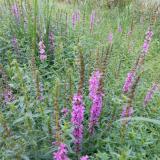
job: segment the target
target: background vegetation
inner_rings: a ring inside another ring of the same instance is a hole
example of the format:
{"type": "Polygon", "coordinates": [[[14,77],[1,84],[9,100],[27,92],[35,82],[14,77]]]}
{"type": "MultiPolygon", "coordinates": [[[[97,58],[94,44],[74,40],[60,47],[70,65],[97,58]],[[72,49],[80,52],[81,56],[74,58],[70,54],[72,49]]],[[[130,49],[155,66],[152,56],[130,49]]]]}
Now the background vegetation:
{"type": "Polygon", "coordinates": [[[51,143],[60,141],[66,144],[69,158],[75,160],[84,155],[88,155],[89,159],[100,160],[114,159],[125,160],[139,160],[144,159],[153,160],[160,159],[160,92],[158,88],[154,95],[153,100],[144,107],[144,99],[147,92],[155,82],[159,86],[160,76],[159,72],[160,68],[160,32],[159,27],[160,21],[159,16],[160,12],[158,3],[148,4],[144,2],[136,1],[107,1],[102,0],[68,1],[35,0],[9,0],[5,1],[1,0],[0,11],[0,18],[1,22],[0,31],[0,99],[0,159],[5,160],[48,160],[53,159],[52,153],[57,151],[57,145],[51,143]],[[142,49],[143,44],[148,27],[151,27],[154,34],[150,46],[149,51],[142,66],[140,73],[141,78],[136,88],[134,97],[132,97],[134,113],[127,125],[122,125],[121,114],[124,105],[128,99],[128,95],[124,94],[122,90],[127,74],[133,67],[142,49]],[[104,68],[103,85],[104,94],[103,101],[103,107],[98,124],[93,135],[90,135],[88,129],[88,122],[92,103],[88,96],[89,92],[89,81],[91,74],[98,68],[104,68]],[[85,108],[84,123],[84,131],[81,151],[77,154],[74,149],[74,138],[72,134],[73,126],[71,122],[72,102],[72,98],[79,88],[79,80],[82,79],[81,74],[82,67],[84,67],[83,98],[85,108]],[[39,43],[41,40],[46,47],[45,52],[48,58],[44,61],[40,60],[40,50],[39,43]],[[73,22],[73,14],[79,13],[80,18],[73,22]],[[95,16],[93,25],[92,27],[90,17],[95,12],[95,16]],[[64,108],[68,110],[68,114],[64,115],[64,108]],[[109,41],[109,35],[114,37],[109,41]]]}

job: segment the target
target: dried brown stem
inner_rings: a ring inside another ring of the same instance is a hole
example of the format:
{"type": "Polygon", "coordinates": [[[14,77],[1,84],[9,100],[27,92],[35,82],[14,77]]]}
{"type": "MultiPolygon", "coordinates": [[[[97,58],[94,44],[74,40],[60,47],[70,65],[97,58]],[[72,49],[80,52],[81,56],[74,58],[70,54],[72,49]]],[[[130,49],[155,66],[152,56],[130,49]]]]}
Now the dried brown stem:
{"type": "Polygon", "coordinates": [[[85,75],[85,68],[84,59],[81,47],[80,49],[79,52],[80,56],[79,54],[80,58],[80,80],[78,86],[78,92],[81,93],[83,92],[84,79],[85,75]]]}

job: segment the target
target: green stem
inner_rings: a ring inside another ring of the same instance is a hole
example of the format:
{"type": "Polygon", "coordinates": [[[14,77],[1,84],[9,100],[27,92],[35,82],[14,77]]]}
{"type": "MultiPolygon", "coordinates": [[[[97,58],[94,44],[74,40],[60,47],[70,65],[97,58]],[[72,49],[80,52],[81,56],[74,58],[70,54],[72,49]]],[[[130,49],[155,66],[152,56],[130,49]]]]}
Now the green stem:
{"type": "Polygon", "coordinates": [[[38,9],[38,5],[37,0],[35,0],[34,3],[34,25],[33,29],[34,27],[33,32],[33,46],[35,57],[36,55],[36,39],[37,25],[37,19],[38,9]]]}

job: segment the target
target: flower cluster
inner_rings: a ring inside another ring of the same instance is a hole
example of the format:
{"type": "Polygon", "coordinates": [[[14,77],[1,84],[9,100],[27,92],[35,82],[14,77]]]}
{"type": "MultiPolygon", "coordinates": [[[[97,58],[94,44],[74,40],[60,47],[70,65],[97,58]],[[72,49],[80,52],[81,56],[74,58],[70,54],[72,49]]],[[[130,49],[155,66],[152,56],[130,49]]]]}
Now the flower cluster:
{"type": "Polygon", "coordinates": [[[68,153],[66,145],[62,143],[59,145],[58,151],[54,153],[53,154],[53,159],[56,160],[69,160],[69,158],[67,156],[67,151],[68,153]]]}
{"type": "Polygon", "coordinates": [[[135,77],[136,77],[136,71],[139,69],[143,63],[144,59],[144,57],[147,53],[149,48],[149,45],[151,41],[153,34],[152,30],[151,29],[150,27],[149,29],[146,33],[145,40],[144,39],[143,49],[136,63],[135,69],[133,70],[137,70],[134,72],[134,71],[129,72],[125,81],[123,88],[123,92],[127,93],[127,91],[128,93],[133,85],[135,77]]]}
{"type": "Polygon", "coordinates": [[[78,10],[76,11],[74,11],[72,15],[72,25],[73,29],[75,29],[76,23],[80,21],[80,11],[78,10]]]}
{"type": "Polygon", "coordinates": [[[136,74],[132,71],[128,73],[123,87],[123,92],[127,93],[128,92],[129,92],[133,84],[134,79],[135,75],[136,74]]]}
{"type": "Polygon", "coordinates": [[[154,93],[158,88],[158,85],[157,84],[153,84],[152,88],[148,91],[145,97],[144,102],[144,106],[145,106],[152,100],[154,93]]]}
{"type": "Polygon", "coordinates": [[[44,41],[40,41],[39,43],[39,47],[40,57],[41,62],[45,61],[47,58],[47,56],[45,52],[45,48],[46,48],[43,42],[44,41]]]}
{"type": "Polygon", "coordinates": [[[96,12],[93,10],[90,16],[90,31],[94,30],[93,29],[94,24],[95,22],[96,12]]]}
{"type": "Polygon", "coordinates": [[[133,112],[133,107],[128,106],[130,107],[126,106],[124,106],[122,111],[121,116],[123,118],[127,117],[131,117],[133,115],[134,111],[133,112]]]}
{"type": "Polygon", "coordinates": [[[89,159],[88,155],[81,157],[80,160],[89,160],[89,159]]]}
{"type": "Polygon", "coordinates": [[[17,22],[19,23],[20,19],[20,15],[18,5],[17,4],[13,4],[11,8],[12,13],[15,17],[17,22]]]}
{"type": "Polygon", "coordinates": [[[84,113],[85,107],[84,109],[83,99],[82,95],[79,93],[78,93],[74,95],[73,98],[73,102],[72,102],[73,104],[71,116],[71,121],[74,128],[73,131],[73,135],[75,139],[74,144],[75,144],[75,148],[76,152],[79,152],[80,150],[80,145],[82,141],[83,137],[83,125],[84,113]]]}
{"type": "Polygon", "coordinates": [[[150,27],[147,32],[146,33],[146,34],[143,46],[143,52],[145,56],[148,52],[149,48],[149,47],[153,34],[152,30],[151,29],[150,27]]]}
{"type": "MultiPolygon", "coordinates": [[[[126,104],[123,108],[121,115],[121,118],[127,118],[132,117],[132,116],[134,112],[133,107],[127,105],[126,104]]],[[[128,122],[128,120],[124,120],[122,121],[123,125],[126,125],[128,122]]]]}
{"type": "Polygon", "coordinates": [[[94,127],[97,123],[100,115],[101,113],[102,108],[103,94],[101,90],[100,91],[101,86],[101,82],[102,74],[100,71],[94,71],[89,81],[89,97],[92,101],[92,104],[90,112],[89,125],[89,131],[92,135],[94,128],[94,127]]]}
{"type": "Polygon", "coordinates": [[[102,75],[102,73],[101,72],[97,70],[98,71],[93,72],[93,73],[89,80],[89,97],[92,101],[93,100],[96,98],[97,92],[100,86],[100,82],[102,75]]]}

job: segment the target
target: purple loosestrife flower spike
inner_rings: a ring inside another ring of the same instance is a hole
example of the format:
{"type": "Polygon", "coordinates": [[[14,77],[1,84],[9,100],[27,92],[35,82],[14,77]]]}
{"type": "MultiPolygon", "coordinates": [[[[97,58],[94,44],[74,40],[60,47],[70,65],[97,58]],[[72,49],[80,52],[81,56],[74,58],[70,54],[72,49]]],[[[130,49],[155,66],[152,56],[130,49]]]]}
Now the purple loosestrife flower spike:
{"type": "Polygon", "coordinates": [[[102,107],[102,102],[103,98],[101,94],[97,94],[96,98],[92,101],[92,104],[90,112],[89,125],[89,132],[92,134],[94,130],[95,125],[97,124],[99,117],[101,113],[102,107]]]}
{"type": "Polygon", "coordinates": [[[74,128],[73,131],[73,135],[75,139],[74,141],[75,147],[76,152],[79,152],[81,148],[80,147],[83,137],[83,127],[84,113],[85,107],[84,109],[83,99],[82,95],[79,93],[78,93],[73,96],[72,109],[71,118],[71,122],[74,128]]]}
{"type": "Polygon", "coordinates": [[[145,40],[143,46],[143,52],[146,54],[148,52],[149,48],[149,44],[147,40],[145,40]]]}
{"type": "Polygon", "coordinates": [[[89,160],[89,159],[88,155],[81,157],[80,160],[89,160]]]}
{"type": "Polygon", "coordinates": [[[54,153],[53,154],[53,160],[69,160],[69,158],[67,156],[67,151],[68,153],[66,145],[62,143],[61,143],[58,148],[58,151],[54,153]]]}
{"type": "Polygon", "coordinates": [[[80,11],[78,10],[76,11],[74,11],[72,15],[72,28],[75,29],[76,23],[80,21],[80,11]]]}
{"type": "Polygon", "coordinates": [[[18,24],[20,20],[20,15],[18,6],[19,5],[16,4],[12,5],[11,9],[12,11],[12,13],[15,17],[18,24]]]}
{"type": "Polygon", "coordinates": [[[128,73],[123,87],[123,92],[125,93],[129,92],[133,84],[135,73],[132,71],[128,73]]]}
{"type": "Polygon", "coordinates": [[[39,43],[39,47],[40,57],[41,62],[45,61],[47,58],[47,56],[45,52],[45,48],[46,48],[43,42],[44,41],[40,41],[39,43]]]}
{"type": "Polygon", "coordinates": [[[145,56],[148,52],[149,48],[152,38],[153,34],[153,33],[150,27],[146,33],[145,39],[143,45],[142,50],[145,56]]]}
{"type": "Polygon", "coordinates": [[[46,54],[40,54],[40,58],[41,62],[45,61],[47,58],[46,54]]]}
{"type": "Polygon", "coordinates": [[[111,45],[113,41],[113,33],[111,31],[108,36],[108,41],[111,45]]]}
{"type": "Polygon", "coordinates": [[[100,86],[100,81],[102,74],[100,71],[97,71],[93,72],[93,73],[89,80],[89,98],[92,100],[94,100],[96,96],[98,90],[100,86]]]}
{"type": "Polygon", "coordinates": [[[90,31],[94,30],[93,29],[93,28],[95,21],[96,12],[94,11],[93,10],[90,16],[90,31]]]}
{"type": "Polygon", "coordinates": [[[76,14],[77,13],[73,12],[72,17],[72,25],[73,31],[75,29],[76,21],[76,14]]]}
{"type": "Polygon", "coordinates": [[[149,91],[147,93],[144,100],[144,106],[146,106],[152,99],[155,92],[158,88],[158,85],[157,84],[153,84],[153,85],[149,91]]]}
{"type": "Polygon", "coordinates": [[[133,112],[133,107],[130,107],[124,106],[122,111],[121,116],[122,118],[131,117],[133,115],[134,111],[133,112]]]}
{"type": "MultiPolygon", "coordinates": [[[[134,112],[133,107],[125,105],[123,108],[121,115],[121,118],[128,118],[132,117],[132,116],[134,112]]],[[[122,123],[123,125],[127,125],[129,120],[123,120],[122,123]]]]}
{"type": "Polygon", "coordinates": [[[94,130],[94,126],[97,124],[99,117],[101,113],[102,107],[103,96],[104,96],[101,90],[100,91],[101,86],[101,82],[102,74],[100,71],[94,71],[89,81],[89,97],[92,101],[92,105],[90,110],[89,127],[89,132],[92,134],[94,130]]]}

